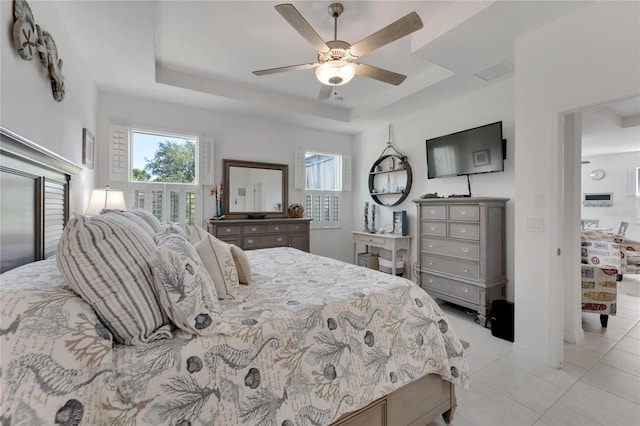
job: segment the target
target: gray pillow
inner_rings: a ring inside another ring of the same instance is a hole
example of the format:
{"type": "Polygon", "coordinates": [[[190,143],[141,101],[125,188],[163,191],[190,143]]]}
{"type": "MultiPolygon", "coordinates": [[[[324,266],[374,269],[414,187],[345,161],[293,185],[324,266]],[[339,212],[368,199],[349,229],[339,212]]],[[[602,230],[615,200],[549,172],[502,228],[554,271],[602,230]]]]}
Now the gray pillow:
{"type": "Polygon", "coordinates": [[[194,247],[184,238],[168,238],[162,243],[151,257],[150,262],[152,266],[154,289],[163,310],[176,326],[185,331],[200,335],[210,335],[216,332],[216,326],[220,321],[218,298],[214,284],[194,247]]]}
{"type": "Polygon", "coordinates": [[[128,345],[134,345],[171,337],[171,332],[167,317],[162,312],[152,288],[152,275],[148,259],[156,248],[152,238],[135,223],[119,213],[111,212],[90,219],[83,216],[74,217],[68,222],[58,246],[57,264],[61,272],[72,289],[93,307],[100,319],[113,335],[116,342],[128,345]]]}

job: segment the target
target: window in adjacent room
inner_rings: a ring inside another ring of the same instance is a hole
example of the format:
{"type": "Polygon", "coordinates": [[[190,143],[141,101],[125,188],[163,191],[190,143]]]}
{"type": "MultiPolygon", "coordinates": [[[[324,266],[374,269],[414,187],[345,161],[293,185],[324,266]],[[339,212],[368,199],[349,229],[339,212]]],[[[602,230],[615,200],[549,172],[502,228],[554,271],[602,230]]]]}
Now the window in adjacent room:
{"type": "MultiPolygon", "coordinates": [[[[344,201],[344,191],[350,189],[350,156],[308,151],[304,151],[304,163],[302,163],[302,156],[298,152],[297,167],[303,166],[304,174],[297,171],[296,180],[304,179],[303,195],[305,212],[305,217],[314,220],[311,224],[312,228],[333,228],[341,226],[342,216],[342,205],[344,201]]],[[[296,187],[301,186],[297,181],[296,187]]]]}

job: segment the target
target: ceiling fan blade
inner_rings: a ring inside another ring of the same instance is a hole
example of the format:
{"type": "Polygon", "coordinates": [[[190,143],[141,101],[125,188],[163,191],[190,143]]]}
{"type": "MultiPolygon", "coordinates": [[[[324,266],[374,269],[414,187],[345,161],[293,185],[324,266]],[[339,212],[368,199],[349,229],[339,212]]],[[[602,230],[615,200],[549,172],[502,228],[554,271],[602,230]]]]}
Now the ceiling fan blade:
{"type": "Polygon", "coordinates": [[[376,32],[361,40],[350,47],[350,53],[356,57],[360,57],[368,53],[373,50],[392,42],[420,29],[423,28],[423,24],[419,16],[416,12],[412,12],[376,32]]]}
{"type": "Polygon", "coordinates": [[[326,85],[323,84],[320,89],[319,95],[318,96],[318,100],[325,100],[329,99],[333,90],[334,86],[326,85]]]}
{"type": "Polygon", "coordinates": [[[280,4],[275,6],[275,8],[288,23],[304,38],[319,52],[328,52],[330,49],[318,34],[292,4],[280,4]]]}
{"type": "Polygon", "coordinates": [[[406,76],[401,74],[360,63],[356,63],[356,74],[361,76],[378,80],[387,83],[395,85],[400,85],[406,78],[406,76]]]}
{"type": "Polygon", "coordinates": [[[303,64],[288,66],[281,67],[268,69],[253,71],[253,74],[259,76],[272,74],[284,72],[293,71],[312,69],[317,67],[318,63],[309,63],[307,64],[303,64]]]}

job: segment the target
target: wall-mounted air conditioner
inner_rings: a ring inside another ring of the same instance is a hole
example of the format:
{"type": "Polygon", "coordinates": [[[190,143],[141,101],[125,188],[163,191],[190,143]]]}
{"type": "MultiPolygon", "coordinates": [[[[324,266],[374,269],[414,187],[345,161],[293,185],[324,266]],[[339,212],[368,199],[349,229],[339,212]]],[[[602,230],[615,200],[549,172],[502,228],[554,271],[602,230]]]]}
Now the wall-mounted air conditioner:
{"type": "Polygon", "coordinates": [[[609,207],[613,205],[613,193],[583,193],[583,206],[588,207],[609,207]]]}

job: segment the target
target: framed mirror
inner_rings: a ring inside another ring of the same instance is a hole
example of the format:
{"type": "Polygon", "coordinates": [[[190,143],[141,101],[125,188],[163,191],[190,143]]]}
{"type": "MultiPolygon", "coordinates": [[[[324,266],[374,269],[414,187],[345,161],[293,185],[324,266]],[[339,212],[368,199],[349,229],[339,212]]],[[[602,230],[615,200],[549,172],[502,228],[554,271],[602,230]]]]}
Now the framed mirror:
{"type": "Polygon", "coordinates": [[[225,211],[225,217],[229,219],[263,218],[276,218],[287,217],[288,207],[287,201],[288,189],[288,165],[280,164],[223,159],[223,165],[225,189],[223,196],[225,211]]]}

